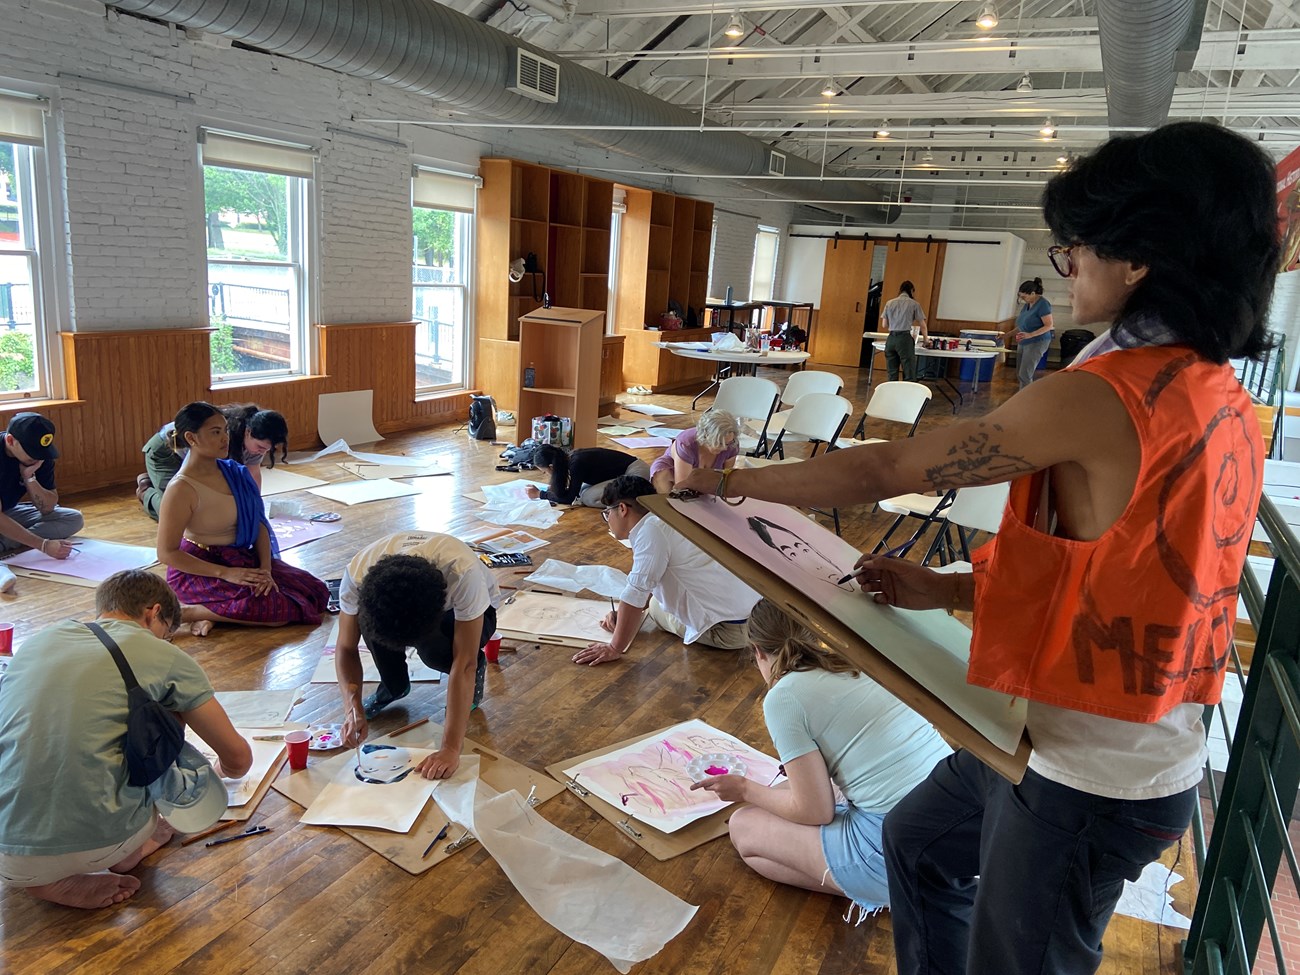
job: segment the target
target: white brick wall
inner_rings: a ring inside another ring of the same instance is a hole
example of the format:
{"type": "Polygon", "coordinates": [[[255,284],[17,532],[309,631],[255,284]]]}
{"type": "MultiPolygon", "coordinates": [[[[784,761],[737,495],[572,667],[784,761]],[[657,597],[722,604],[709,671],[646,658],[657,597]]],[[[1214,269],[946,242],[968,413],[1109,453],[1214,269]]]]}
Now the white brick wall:
{"type": "Polygon", "coordinates": [[[755,239],[759,225],[777,228],[780,233],[775,280],[774,297],[781,298],[786,246],[785,232],[790,222],[792,208],[785,204],[771,204],[747,215],[732,210],[722,203],[715,211],[717,230],[709,290],[709,296],[724,299],[728,285],[733,287],[733,300],[740,302],[749,300],[755,239]]]}

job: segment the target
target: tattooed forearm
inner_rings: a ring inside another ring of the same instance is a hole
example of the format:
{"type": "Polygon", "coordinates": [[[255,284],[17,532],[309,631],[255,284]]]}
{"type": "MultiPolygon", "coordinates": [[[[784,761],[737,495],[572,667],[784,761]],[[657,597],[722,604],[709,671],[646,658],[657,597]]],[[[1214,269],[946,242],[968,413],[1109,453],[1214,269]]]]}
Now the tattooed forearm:
{"type": "Polygon", "coordinates": [[[1001,425],[979,424],[979,430],[948,451],[948,460],[925,469],[926,480],[932,489],[938,490],[1000,482],[1037,470],[1037,466],[1022,456],[1002,453],[1000,443],[1001,425]]]}

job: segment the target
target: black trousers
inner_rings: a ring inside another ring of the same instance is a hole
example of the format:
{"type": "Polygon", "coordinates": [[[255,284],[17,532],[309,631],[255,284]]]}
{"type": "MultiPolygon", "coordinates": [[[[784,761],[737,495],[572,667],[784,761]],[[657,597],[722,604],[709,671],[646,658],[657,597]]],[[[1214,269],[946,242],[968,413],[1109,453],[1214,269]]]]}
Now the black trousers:
{"type": "MultiPolygon", "coordinates": [[[[384,687],[397,698],[409,691],[409,673],[407,665],[406,648],[378,642],[362,627],[362,639],[370,650],[384,687]]],[[[442,618],[436,635],[422,645],[414,646],[420,658],[428,667],[448,674],[452,668],[454,631],[456,621],[453,611],[447,609],[442,618]]],[[[496,610],[490,607],[484,612],[479,654],[483,659],[483,648],[496,630],[496,610]]]]}

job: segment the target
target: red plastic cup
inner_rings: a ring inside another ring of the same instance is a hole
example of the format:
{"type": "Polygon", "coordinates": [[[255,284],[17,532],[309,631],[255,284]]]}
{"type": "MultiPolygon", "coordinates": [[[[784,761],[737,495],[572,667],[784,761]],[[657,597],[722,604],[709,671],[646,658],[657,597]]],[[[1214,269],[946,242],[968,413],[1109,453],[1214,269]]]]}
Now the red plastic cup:
{"type": "Polygon", "coordinates": [[[287,733],[284,738],[288,751],[288,760],[292,770],[301,770],[307,768],[308,748],[311,737],[309,732],[302,730],[298,730],[287,733]]]}
{"type": "Polygon", "coordinates": [[[491,663],[497,663],[499,660],[499,652],[502,640],[502,634],[496,631],[484,647],[485,656],[487,661],[491,663]]]}
{"type": "Polygon", "coordinates": [[[0,655],[12,655],[13,639],[14,624],[5,622],[0,624],[0,655]]]}

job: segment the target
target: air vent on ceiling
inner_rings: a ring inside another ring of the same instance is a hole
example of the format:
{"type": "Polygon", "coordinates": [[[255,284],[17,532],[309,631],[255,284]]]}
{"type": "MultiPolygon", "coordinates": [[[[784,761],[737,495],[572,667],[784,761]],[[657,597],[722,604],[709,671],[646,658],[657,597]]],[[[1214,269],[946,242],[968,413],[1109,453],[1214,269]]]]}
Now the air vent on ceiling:
{"type": "Polygon", "coordinates": [[[541,57],[521,48],[517,48],[513,73],[506,88],[513,92],[540,101],[552,103],[558,102],[559,73],[559,64],[541,57]]]}
{"type": "Polygon", "coordinates": [[[768,175],[777,176],[785,176],[786,154],[770,149],[768,159],[768,175]]]}

